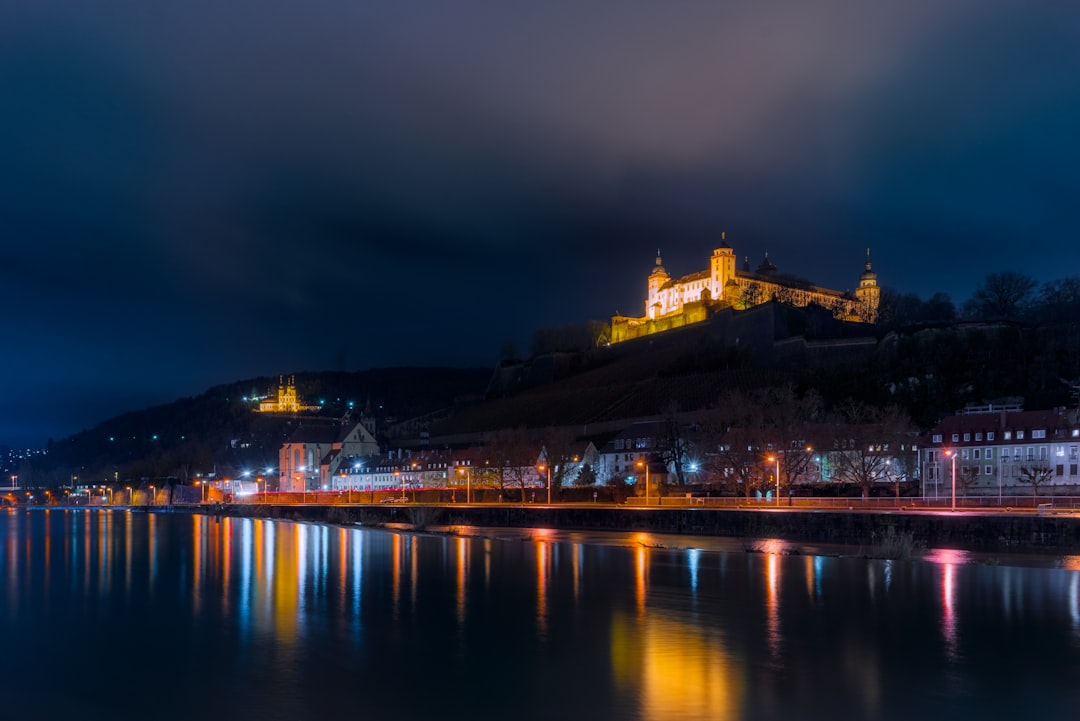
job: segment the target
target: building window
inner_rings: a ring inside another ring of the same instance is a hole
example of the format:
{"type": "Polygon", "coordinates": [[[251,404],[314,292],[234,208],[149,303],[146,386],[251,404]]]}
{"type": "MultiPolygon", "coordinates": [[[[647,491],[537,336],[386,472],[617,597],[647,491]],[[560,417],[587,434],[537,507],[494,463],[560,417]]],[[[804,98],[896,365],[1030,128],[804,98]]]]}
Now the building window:
{"type": "Polygon", "coordinates": [[[980,449],[976,448],[974,449],[973,450],[973,456],[971,456],[975,459],[980,459],[980,449]]]}
{"type": "Polygon", "coordinates": [[[988,465],[986,465],[984,469],[984,474],[989,476],[993,474],[992,466],[988,465]]]}
{"type": "Polygon", "coordinates": [[[1046,438],[1046,432],[1043,428],[1038,430],[1033,430],[1032,435],[1032,439],[1042,439],[1046,438]]]}
{"type": "Polygon", "coordinates": [[[962,448],[961,453],[961,458],[965,460],[969,459],[969,449],[965,447],[966,448],[962,448]]]}
{"type": "Polygon", "coordinates": [[[978,431],[975,435],[975,440],[977,441],[981,441],[983,440],[982,436],[984,435],[978,431]]]}
{"type": "Polygon", "coordinates": [[[986,436],[987,440],[992,442],[995,438],[995,433],[993,432],[988,432],[986,436]]]}
{"type": "Polygon", "coordinates": [[[1004,431],[1003,439],[1006,440],[1010,440],[1012,437],[1012,432],[1010,431],[1004,431]]]}
{"type": "Polygon", "coordinates": [[[965,433],[964,432],[963,437],[964,442],[969,442],[971,439],[971,434],[969,433],[965,433]]]}
{"type": "Polygon", "coordinates": [[[941,443],[942,441],[942,435],[940,434],[934,434],[932,437],[932,442],[935,443],[941,443]]]}
{"type": "Polygon", "coordinates": [[[1020,440],[1024,439],[1024,431],[1019,429],[1016,433],[1016,440],[1020,440]]]}
{"type": "Polygon", "coordinates": [[[993,458],[994,453],[994,449],[992,448],[986,448],[985,451],[984,455],[985,459],[990,460],[993,458]]]}
{"type": "Polygon", "coordinates": [[[1078,465],[1075,463],[1071,463],[1069,467],[1070,467],[1070,475],[1075,477],[1077,475],[1077,471],[1078,465]]]}
{"type": "Polygon", "coordinates": [[[1047,446],[1039,446],[1039,459],[1043,461],[1047,460],[1049,455],[1047,446]]]}
{"type": "Polygon", "coordinates": [[[1057,464],[1055,467],[1055,475],[1060,477],[1064,475],[1064,468],[1062,464],[1057,464]]]}
{"type": "Polygon", "coordinates": [[[951,437],[953,442],[959,442],[959,434],[954,433],[951,437]]]}

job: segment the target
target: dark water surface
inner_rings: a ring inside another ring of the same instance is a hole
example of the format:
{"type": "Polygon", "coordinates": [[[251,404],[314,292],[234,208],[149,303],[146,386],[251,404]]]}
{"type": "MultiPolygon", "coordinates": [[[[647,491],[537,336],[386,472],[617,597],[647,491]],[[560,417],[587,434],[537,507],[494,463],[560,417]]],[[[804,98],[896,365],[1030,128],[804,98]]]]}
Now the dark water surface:
{"type": "Polygon", "coordinates": [[[413,534],[256,520],[123,512],[50,510],[0,513],[0,719],[738,719],[1068,719],[1080,717],[1080,574],[1066,558],[1059,569],[976,563],[960,552],[936,551],[930,560],[904,562],[766,552],[654,548],[662,539],[620,533],[613,546],[587,543],[594,536],[536,531],[510,540],[413,534]]]}

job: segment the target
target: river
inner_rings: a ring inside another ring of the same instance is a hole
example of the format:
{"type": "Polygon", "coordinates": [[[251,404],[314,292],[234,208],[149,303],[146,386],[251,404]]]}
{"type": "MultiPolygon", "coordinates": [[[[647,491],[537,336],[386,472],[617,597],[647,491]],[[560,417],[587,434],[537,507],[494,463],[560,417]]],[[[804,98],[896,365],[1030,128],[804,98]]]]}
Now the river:
{"type": "Polygon", "coordinates": [[[100,510],[11,510],[0,514],[0,714],[9,719],[530,719],[785,719],[958,719],[1073,718],[1080,701],[1080,558],[981,558],[937,548],[920,561],[872,560],[827,549],[796,549],[785,544],[618,534],[460,529],[466,536],[235,518],[100,510]]]}

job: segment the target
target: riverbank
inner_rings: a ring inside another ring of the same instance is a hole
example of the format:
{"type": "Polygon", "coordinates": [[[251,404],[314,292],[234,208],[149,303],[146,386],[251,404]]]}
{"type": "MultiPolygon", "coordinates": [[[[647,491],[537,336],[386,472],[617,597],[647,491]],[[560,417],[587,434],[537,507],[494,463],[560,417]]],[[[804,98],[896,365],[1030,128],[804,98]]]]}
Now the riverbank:
{"type": "Polygon", "coordinates": [[[597,531],[642,532],[661,534],[711,536],[744,539],[773,538],[791,542],[833,544],[857,547],[877,547],[889,538],[902,537],[929,548],[949,548],[988,553],[1080,554],[1080,515],[1038,515],[1034,513],[910,511],[885,512],[829,510],[808,511],[779,509],[743,510],[695,508],[643,508],[583,505],[563,506],[501,505],[307,505],[229,504],[203,508],[199,510],[239,517],[267,518],[371,526],[404,525],[422,529],[434,526],[470,526],[597,531]]]}

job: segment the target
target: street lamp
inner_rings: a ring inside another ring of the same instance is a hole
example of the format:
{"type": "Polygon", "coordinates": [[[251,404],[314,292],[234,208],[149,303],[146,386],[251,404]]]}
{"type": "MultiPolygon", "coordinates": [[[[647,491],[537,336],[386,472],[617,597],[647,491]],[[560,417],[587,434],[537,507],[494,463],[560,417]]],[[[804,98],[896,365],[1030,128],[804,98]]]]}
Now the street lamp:
{"type": "Polygon", "coordinates": [[[459,476],[464,475],[466,479],[467,485],[467,504],[471,504],[471,473],[469,468],[462,468],[460,465],[457,470],[459,476]]]}
{"type": "Polygon", "coordinates": [[[150,485],[149,487],[151,494],[150,502],[149,505],[154,505],[156,500],[156,488],[154,485],[150,485]]]}
{"type": "Polygon", "coordinates": [[[780,502],[780,464],[779,453],[775,456],[771,456],[766,459],[770,462],[775,461],[776,495],[776,505],[779,506],[780,502]]]}
{"type": "Polygon", "coordinates": [[[945,455],[951,458],[952,491],[951,492],[951,510],[956,511],[956,468],[955,463],[956,457],[955,450],[950,449],[943,451],[945,455]]]}
{"type": "Polygon", "coordinates": [[[650,483],[649,472],[649,465],[647,461],[639,459],[634,465],[638,468],[644,468],[645,472],[645,505],[649,506],[649,487],[650,483]]]}
{"type": "Polygon", "coordinates": [[[128,504],[130,506],[134,506],[133,499],[134,501],[133,491],[132,487],[128,486],[125,488],[128,492],[129,499],[128,504]]]}
{"type": "Polygon", "coordinates": [[[547,475],[547,504],[551,506],[551,468],[550,464],[539,464],[538,469],[542,474],[546,468],[547,475]]]}

